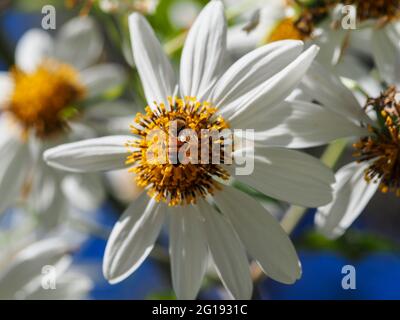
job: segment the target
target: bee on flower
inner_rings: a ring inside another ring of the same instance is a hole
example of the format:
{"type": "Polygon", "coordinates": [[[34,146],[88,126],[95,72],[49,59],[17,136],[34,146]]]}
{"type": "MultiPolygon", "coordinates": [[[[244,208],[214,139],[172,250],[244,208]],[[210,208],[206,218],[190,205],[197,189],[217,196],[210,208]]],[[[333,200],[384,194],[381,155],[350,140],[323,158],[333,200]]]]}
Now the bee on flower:
{"type": "Polygon", "coordinates": [[[249,32],[239,26],[231,28],[230,37],[230,47],[233,53],[246,46],[247,50],[260,44],[287,39],[295,39],[318,45],[322,49],[317,60],[322,64],[328,66],[335,66],[341,63],[348,52],[353,52],[372,58],[379,69],[380,73],[390,77],[388,83],[392,83],[396,79],[390,69],[386,69],[389,61],[392,66],[396,66],[396,60],[400,49],[398,40],[399,36],[400,6],[399,0],[372,1],[360,0],[270,0],[258,9],[260,13],[257,22],[249,32]]]}

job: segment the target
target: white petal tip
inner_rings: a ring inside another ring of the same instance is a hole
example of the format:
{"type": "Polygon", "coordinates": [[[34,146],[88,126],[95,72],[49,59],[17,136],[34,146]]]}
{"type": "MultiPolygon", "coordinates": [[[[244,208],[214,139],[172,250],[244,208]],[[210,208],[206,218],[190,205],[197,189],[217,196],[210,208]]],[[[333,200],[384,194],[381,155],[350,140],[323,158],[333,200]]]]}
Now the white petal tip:
{"type": "Polygon", "coordinates": [[[294,267],[292,271],[285,274],[278,278],[275,278],[268,274],[268,272],[265,272],[267,275],[276,281],[283,284],[290,285],[291,285],[298,281],[302,276],[302,267],[300,261],[298,261],[296,266],[294,267]]]}
{"type": "Polygon", "coordinates": [[[54,153],[55,152],[51,149],[46,150],[43,154],[43,160],[46,162],[51,161],[52,157],[54,153]]]}

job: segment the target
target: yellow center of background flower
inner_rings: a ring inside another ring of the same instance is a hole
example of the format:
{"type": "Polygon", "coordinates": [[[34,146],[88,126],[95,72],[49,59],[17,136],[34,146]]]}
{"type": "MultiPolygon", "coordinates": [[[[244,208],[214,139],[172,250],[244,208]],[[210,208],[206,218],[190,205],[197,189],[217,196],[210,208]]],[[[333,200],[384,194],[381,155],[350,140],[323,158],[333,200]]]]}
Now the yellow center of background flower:
{"type": "Polygon", "coordinates": [[[56,134],[64,130],[67,126],[66,119],[70,116],[72,104],[82,99],[85,93],[85,89],[81,84],[79,80],[77,71],[69,65],[59,63],[55,61],[46,60],[32,73],[27,73],[15,67],[11,73],[14,81],[15,87],[8,106],[6,110],[10,112],[23,128],[24,134],[28,134],[31,130],[40,138],[47,138],[56,134]]]}
{"type": "MultiPolygon", "coordinates": [[[[216,109],[206,102],[199,102],[194,98],[187,97],[183,100],[178,98],[168,98],[170,104],[166,107],[163,103],[157,104],[155,109],[146,106],[145,114],[138,113],[131,128],[132,133],[140,138],[126,143],[130,153],[126,163],[134,166],[129,170],[136,174],[136,182],[141,187],[148,188],[148,195],[159,201],[163,201],[172,206],[196,203],[196,199],[200,197],[205,198],[207,194],[211,194],[220,187],[213,177],[218,177],[224,180],[229,178],[228,172],[219,164],[215,164],[211,160],[212,145],[207,149],[210,153],[205,156],[209,158],[209,163],[180,163],[175,157],[176,151],[182,147],[185,142],[179,138],[179,132],[185,129],[191,129],[199,138],[202,130],[220,132],[229,127],[226,121],[220,116],[215,115],[216,109]],[[177,136],[171,134],[171,125],[177,126],[177,136]],[[160,140],[160,135],[153,132],[162,132],[166,139],[160,140]]],[[[222,164],[224,161],[224,138],[214,141],[206,140],[210,143],[219,143],[221,152],[218,156],[222,164]]],[[[203,152],[202,145],[198,144],[198,156],[203,152]]]]}
{"type": "Polygon", "coordinates": [[[370,136],[361,139],[353,145],[356,150],[354,156],[359,157],[359,162],[366,161],[372,161],[372,165],[366,170],[365,175],[366,181],[371,182],[377,181],[377,179],[381,179],[379,189],[384,193],[393,192],[400,197],[400,108],[400,104],[396,99],[397,92],[396,88],[392,86],[378,98],[369,100],[366,107],[373,107],[377,114],[380,127],[376,128],[369,125],[370,136]]]}
{"type": "MultiPolygon", "coordinates": [[[[316,27],[319,23],[328,18],[330,13],[338,4],[347,5],[351,5],[355,7],[358,22],[363,22],[369,20],[378,20],[378,27],[382,26],[389,22],[400,19],[400,0],[316,0],[310,1],[296,0],[288,0],[287,5],[294,8],[297,13],[294,17],[285,18],[278,22],[276,26],[268,36],[265,42],[270,42],[289,39],[298,40],[305,40],[311,38],[316,27]]],[[[334,28],[338,27],[336,22],[333,26],[334,28]]]]}

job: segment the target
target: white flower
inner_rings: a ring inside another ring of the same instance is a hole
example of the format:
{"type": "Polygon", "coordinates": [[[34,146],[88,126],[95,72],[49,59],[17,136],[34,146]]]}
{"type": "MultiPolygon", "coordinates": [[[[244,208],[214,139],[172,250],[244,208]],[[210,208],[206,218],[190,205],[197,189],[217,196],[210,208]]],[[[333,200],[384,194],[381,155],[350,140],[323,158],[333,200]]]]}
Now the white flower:
{"type": "Polygon", "coordinates": [[[107,13],[118,12],[127,12],[136,11],[140,12],[144,14],[150,14],[154,13],[158,5],[159,0],[99,0],[100,9],[107,13]]]}
{"type": "MultiPolygon", "coordinates": [[[[301,271],[299,261],[292,243],[277,221],[254,199],[228,185],[221,185],[214,180],[214,175],[225,178],[232,174],[224,164],[207,167],[180,164],[174,168],[171,164],[153,166],[138,153],[125,146],[146,143],[138,135],[106,137],[58,146],[45,152],[44,157],[47,163],[55,167],[72,171],[96,171],[126,168],[126,159],[133,164],[131,170],[136,172],[138,185],[145,185],[152,196],[144,193],[131,204],[115,226],[108,241],[103,263],[104,276],[113,284],[124,280],[138,268],[151,251],[167,215],[170,229],[170,252],[173,286],[178,298],[194,299],[200,288],[207,264],[207,257],[211,256],[222,281],[233,297],[247,299],[251,297],[252,287],[246,251],[258,262],[269,277],[284,283],[293,283],[300,277],[301,271]]],[[[202,11],[189,32],[181,57],[179,86],[181,99],[174,95],[178,83],[171,65],[149,24],[140,14],[131,14],[129,21],[134,57],[149,106],[144,115],[138,115],[133,131],[146,136],[146,128],[157,122],[167,126],[173,114],[183,126],[196,125],[195,120],[200,116],[204,123],[218,127],[272,129],[282,121],[282,117],[270,118],[269,114],[282,106],[283,101],[299,83],[319,50],[313,47],[302,53],[303,45],[300,41],[279,42],[259,48],[245,56],[230,67],[226,67],[226,22],[221,1],[211,1],[202,11]]],[[[270,145],[262,137],[254,151],[255,171],[252,175],[234,177],[273,197],[299,205],[315,207],[331,201],[332,173],[316,159],[305,154],[270,145]]],[[[288,144],[286,139],[280,146],[288,144]]]]}
{"type": "Polygon", "coordinates": [[[177,1],[173,2],[168,11],[169,19],[172,25],[176,28],[189,28],[195,20],[198,14],[201,10],[201,5],[197,2],[189,0],[190,1],[177,1]]]}
{"type": "MultiPolygon", "coordinates": [[[[388,83],[393,83],[400,68],[399,56],[400,50],[400,8],[398,0],[377,1],[373,0],[351,0],[310,2],[310,5],[303,1],[303,8],[293,1],[289,2],[282,0],[270,0],[260,10],[258,21],[251,32],[246,32],[241,25],[231,27],[228,39],[229,47],[233,53],[243,52],[243,49],[253,48],[261,43],[287,39],[300,39],[308,43],[318,45],[321,49],[317,59],[320,63],[326,66],[336,66],[343,63],[343,57],[354,52],[370,57],[374,60],[384,80],[388,83]],[[348,27],[349,19],[349,11],[344,9],[344,5],[352,5],[355,9],[354,29],[348,27]]],[[[348,67],[346,63],[342,68],[343,70],[348,67]]],[[[253,25],[250,20],[249,25],[253,25]]],[[[333,72],[338,71],[333,68],[333,72]]]]}
{"type": "Polygon", "coordinates": [[[29,201],[30,208],[42,214],[44,226],[54,226],[59,221],[61,214],[69,209],[68,198],[72,198],[75,207],[86,210],[94,210],[103,199],[103,191],[100,177],[96,175],[87,175],[83,176],[71,175],[66,178],[45,164],[40,157],[44,149],[62,142],[74,141],[78,137],[95,137],[95,131],[90,128],[93,116],[96,115],[96,121],[103,119],[93,99],[102,95],[122,84],[125,78],[120,66],[113,64],[100,64],[92,66],[100,57],[103,47],[101,36],[93,20],[89,18],[75,18],[64,25],[54,39],[47,33],[38,29],[29,30],[19,41],[16,50],[16,66],[8,73],[0,72],[0,105],[1,109],[0,122],[0,157],[1,161],[0,178],[0,213],[14,204],[19,197],[29,201]],[[84,104],[89,111],[87,116],[82,112],[84,104]]]}
{"type": "Polygon", "coordinates": [[[362,212],[378,189],[385,193],[390,192],[400,195],[399,154],[399,125],[398,118],[400,109],[399,96],[396,87],[392,86],[381,94],[379,98],[369,98],[364,109],[350,91],[341,83],[339,78],[325,70],[322,66],[315,64],[310,68],[309,72],[303,79],[301,86],[303,92],[319,104],[303,103],[308,108],[304,110],[302,118],[293,121],[299,126],[311,120],[318,125],[309,130],[312,135],[318,136],[320,144],[327,143],[341,137],[350,137],[358,139],[354,146],[355,161],[339,169],[336,175],[336,183],[334,187],[334,199],[331,203],[318,209],[315,220],[317,227],[327,236],[333,238],[341,236],[362,212]]]}
{"type": "MultiPolygon", "coordinates": [[[[360,1],[356,0],[343,0],[336,3],[321,4],[322,9],[315,10],[315,12],[326,10],[326,19],[318,18],[318,14],[313,14],[304,21],[309,21],[311,29],[318,29],[317,35],[312,35],[316,42],[321,48],[321,53],[318,60],[325,65],[336,65],[340,63],[344,52],[353,49],[364,54],[373,58],[381,74],[386,76],[385,80],[392,84],[398,69],[391,66],[398,66],[398,62],[395,63],[400,51],[400,8],[398,0],[389,0],[385,1],[367,0],[360,1]],[[356,17],[351,29],[347,26],[350,16],[349,11],[343,7],[347,5],[353,6],[356,17]],[[389,69],[386,65],[390,65],[389,69]]],[[[310,15],[310,11],[305,10],[306,15],[310,15]]],[[[305,19],[305,15],[301,15],[301,18],[305,19]]]]}
{"type": "Polygon", "coordinates": [[[70,244],[61,238],[48,238],[42,240],[36,241],[21,248],[16,248],[0,255],[0,299],[20,299],[41,300],[48,299],[52,300],[81,299],[86,298],[93,285],[89,277],[80,272],[69,270],[72,260],[69,252],[73,249],[70,244]],[[44,277],[48,276],[49,281],[54,281],[55,289],[44,289],[42,284],[49,285],[44,277]]]}
{"type": "Polygon", "coordinates": [[[229,51],[233,56],[237,56],[239,57],[248,52],[253,50],[267,40],[268,35],[278,22],[286,16],[286,6],[283,0],[271,0],[257,1],[250,7],[251,9],[258,8],[251,13],[250,17],[248,16],[249,12],[246,12],[246,16],[243,22],[239,22],[228,28],[227,39],[227,47],[229,51]]]}

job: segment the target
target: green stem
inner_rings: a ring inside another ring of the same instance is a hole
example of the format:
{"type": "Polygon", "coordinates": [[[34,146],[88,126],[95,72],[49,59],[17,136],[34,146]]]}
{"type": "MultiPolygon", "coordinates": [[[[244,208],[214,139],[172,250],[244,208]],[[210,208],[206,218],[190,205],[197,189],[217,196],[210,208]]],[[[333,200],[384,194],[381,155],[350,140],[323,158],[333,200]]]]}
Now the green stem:
{"type": "Polygon", "coordinates": [[[89,234],[95,237],[102,239],[107,240],[111,232],[110,230],[94,222],[87,221],[79,218],[74,218],[70,217],[68,222],[72,228],[85,234],[89,234]]]}
{"type": "Polygon", "coordinates": [[[305,214],[307,211],[307,209],[303,207],[297,206],[292,205],[285,214],[282,220],[281,221],[281,225],[284,230],[289,234],[293,232],[293,231],[302,219],[305,214]]]}
{"type": "Polygon", "coordinates": [[[106,40],[111,44],[110,48],[113,54],[119,57],[120,62],[125,60],[121,52],[123,52],[123,40],[124,42],[122,28],[119,22],[124,20],[118,16],[111,14],[106,14],[102,11],[96,6],[94,6],[91,11],[94,17],[104,26],[104,30],[106,35],[106,40]]]}
{"type": "Polygon", "coordinates": [[[343,153],[344,152],[348,142],[347,139],[341,139],[333,142],[326,148],[322,156],[321,157],[321,161],[330,168],[334,169],[336,165],[340,159],[343,153]]]}
{"type": "MultiPolygon", "coordinates": [[[[3,26],[1,26],[0,31],[0,58],[2,58],[7,65],[10,66],[14,65],[14,57],[9,48],[7,44],[7,40],[3,31],[4,30],[3,26]]],[[[2,15],[0,13],[0,20],[2,15]]]]}
{"type": "MultiPolygon", "coordinates": [[[[326,148],[320,159],[326,165],[330,168],[334,169],[334,168],[340,159],[346,147],[347,143],[347,139],[341,139],[333,142],[326,148]]],[[[302,207],[296,206],[291,206],[283,218],[281,224],[284,229],[288,234],[292,233],[307,211],[307,209],[302,207]]]]}
{"type": "Polygon", "coordinates": [[[170,56],[181,49],[183,45],[187,35],[188,31],[186,30],[185,30],[177,36],[164,44],[164,49],[168,56],[169,55],[170,56]]]}

